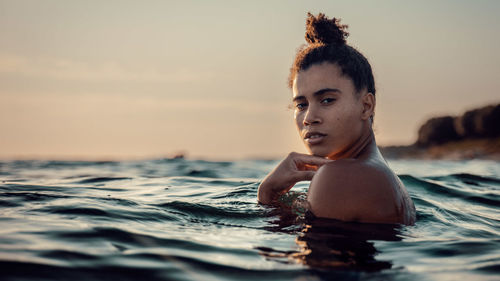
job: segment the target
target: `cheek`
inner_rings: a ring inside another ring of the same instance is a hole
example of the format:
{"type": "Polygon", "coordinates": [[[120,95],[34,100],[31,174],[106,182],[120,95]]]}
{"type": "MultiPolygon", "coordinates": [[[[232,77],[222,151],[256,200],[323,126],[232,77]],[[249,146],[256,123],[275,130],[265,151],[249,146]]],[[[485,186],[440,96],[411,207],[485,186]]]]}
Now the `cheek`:
{"type": "Polygon", "coordinates": [[[356,130],[356,123],[355,121],[356,119],[352,111],[347,110],[343,110],[339,112],[338,112],[334,115],[332,115],[330,120],[332,129],[338,133],[342,133],[340,134],[343,135],[347,134],[356,130]]]}
{"type": "Polygon", "coordinates": [[[300,129],[302,126],[302,119],[301,114],[297,113],[294,113],[294,120],[297,128],[300,129]]]}

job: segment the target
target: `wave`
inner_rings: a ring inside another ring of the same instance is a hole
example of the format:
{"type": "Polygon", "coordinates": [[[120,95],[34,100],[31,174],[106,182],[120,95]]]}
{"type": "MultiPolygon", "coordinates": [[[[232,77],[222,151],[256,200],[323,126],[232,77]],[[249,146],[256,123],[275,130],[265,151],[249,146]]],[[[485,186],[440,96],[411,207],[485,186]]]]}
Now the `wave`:
{"type": "Polygon", "coordinates": [[[84,179],[77,182],[78,183],[84,184],[91,183],[98,183],[112,181],[130,180],[133,178],[127,177],[89,177],[91,178],[84,179]]]}
{"type": "Polygon", "coordinates": [[[223,219],[252,219],[261,218],[263,214],[261,211],[251,211],[243,209],[237,206],[231,208],[227,206],[221,207],[216,207],[208,205],[198,203],[194,203],[178,201],[169,202],[158,204],[155,206],[163,208],[169,211],[175,211],[180,214],[185,215],[191,217],[200,218],[223,219]]]}
{"type": "MultiPolygon", "coordinates": [[[[441,177],[437,177],[421,178],[408,175],[401,175],[400,177],[407,187],[413,191],[425,192],[427,194],[445,198],[448,200],[451,198],[458,198],[464,201],[475,204],[480,204],[494,207],[498,206],[500,199],[500,192],[495,190],[494,186],[484,183],[491,183],[492,179],[476,176],[469,175],[465,176],[463,175],[452,175],[441,177]],[[451,179],[460,179],[459,184],[451,179]],[[468,181],[473,178],[477,179],[472,183],[468,181]],[[479,186],[484,187],[478,190],[479,186]],[[471,186],[473,188],[465,188],[471,186]]],[[[420,197],[417,192],[413,192],[412,195],[417,198],[420,197]]]]}
{"type": "MultiPolygon", "coordinates": [[[[493,277],[498,271],[500,266],[498,206],[500,202],[500,179],[492,173],[498,169],[491,163],[455,163],[452,170],[447,162],[399,162],[406,172],[427,166],[426,176],[408,172],[400,176],[416,206],[418,216],[416,226],[354,224],[302,216],[286,210],[257,204],[256,197],[259,182],[277,161],[251,161],[217,162],[180,159],[158,159],[145,161],[113,162],[69,161],[22,161],[0,162],[0,266],[3,280],[227,280],[414,280],[493,277]],[[439,174],[427,173],[433,167],[439,167],[439,174]]],[[[301,183],[294,190],[301,193],[307,191],[307,183],[301,183]]]]}

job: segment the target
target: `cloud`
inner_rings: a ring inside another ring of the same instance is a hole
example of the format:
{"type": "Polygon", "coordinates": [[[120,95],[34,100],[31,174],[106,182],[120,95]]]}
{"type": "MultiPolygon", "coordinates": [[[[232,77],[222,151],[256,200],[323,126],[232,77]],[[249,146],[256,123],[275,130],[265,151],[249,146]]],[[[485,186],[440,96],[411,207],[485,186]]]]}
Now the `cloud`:
{"type": "Polygon", "coordinates": [[[29,57],[11,54],[0,54],[0,74],[11,74],[31,77],[62,80],[81,81],[92,81],[125,82],[129,81],[133,82],[156,83],[175,83],[206,82],[215,79],[216,73],[212,71],[207,71],[195,70],[184,67],[185,68],[168,69],[168,65],[163,69],[150,68],[139,65],[127,67],[119,63],[111,61],[96,63],[87,62],[54,57],[29,57]]]}

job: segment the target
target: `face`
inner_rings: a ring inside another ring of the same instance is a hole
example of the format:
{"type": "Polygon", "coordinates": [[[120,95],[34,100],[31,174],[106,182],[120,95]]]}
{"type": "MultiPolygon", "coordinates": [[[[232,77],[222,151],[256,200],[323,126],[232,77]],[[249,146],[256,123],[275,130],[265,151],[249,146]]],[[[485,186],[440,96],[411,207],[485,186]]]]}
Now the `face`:
{"type": "Polygon", "coordinates": [[[298,72],[293,82],[293,99],[295,111],[294,116],[299,133],[309,151],[313,155],[335,159],[359,141],[366,126],[367,119],[366,106],[363,101],[363,96],[367,94],[366,91],[357,95],[353,82],[349,77],[343,75],[339,66],[331,63],[324,63],[313,65],[306,70],[298,72]]]}

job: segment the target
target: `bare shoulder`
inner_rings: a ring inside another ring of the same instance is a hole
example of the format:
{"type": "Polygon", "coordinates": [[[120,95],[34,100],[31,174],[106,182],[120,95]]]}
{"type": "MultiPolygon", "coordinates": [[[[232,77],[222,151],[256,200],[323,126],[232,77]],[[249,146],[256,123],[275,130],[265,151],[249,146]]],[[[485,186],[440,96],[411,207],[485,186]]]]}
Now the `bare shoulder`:
{"type": "Polygon", "coordinates": [[[308,194],[308,199],[311,210],[318,217],[332,218],[347,221],[352,221],[382,223],[405,223],[402,215],[404,207],[404,195],[400,192],[405,189],[397,177],[385,163],[374,161],[366,161],[354,159],[341,159],[325,165],[318,170],[311,183],[308,194]]]}

